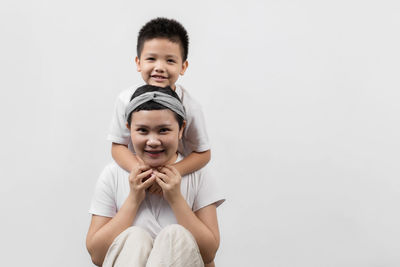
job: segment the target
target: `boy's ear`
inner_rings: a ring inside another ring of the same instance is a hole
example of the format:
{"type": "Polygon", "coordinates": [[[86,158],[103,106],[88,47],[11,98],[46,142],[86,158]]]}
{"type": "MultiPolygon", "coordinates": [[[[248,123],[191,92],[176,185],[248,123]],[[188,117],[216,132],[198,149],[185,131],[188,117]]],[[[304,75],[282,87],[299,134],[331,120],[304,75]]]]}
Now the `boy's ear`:
{"type": "Polygon", "coordinates": [[[183,62],[182,67],[182,71],[181,69],[180,75],[184,75],[185,72],[188,67],[188,61],[186,60],[187,61],[183,62]]]}
{"type": "Polygon", "coordinates": [[[140,64],[140,60],[137,55],[135,58],[136,68],[137,66],[137,71],[140,72],[141,71],[140,64]]]}
{"type": "Polygon", "coordinates": [[[126,127],[130,130],[130,127],[128,123],[126,123],[126,127]]]}
{"type": "Polygon", "coordinates": [[[181,129],[179,131],[179,135],[178,136],[179,140],[182,139],[184,130],[186,125],[186,121],[184,119],[181,129]]]}

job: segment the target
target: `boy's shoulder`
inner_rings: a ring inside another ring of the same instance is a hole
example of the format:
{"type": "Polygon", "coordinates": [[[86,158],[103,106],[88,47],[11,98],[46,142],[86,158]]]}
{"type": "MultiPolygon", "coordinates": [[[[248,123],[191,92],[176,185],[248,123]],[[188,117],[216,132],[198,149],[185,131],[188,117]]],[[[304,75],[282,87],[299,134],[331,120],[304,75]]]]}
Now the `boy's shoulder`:
{"type": "Polygon", "coordinates": [[[118,100],[121,101],[126,104],[129,103],[130,100],[133,94],[137,88],[143,85],[144,84],[135,84],[137,85],[132,85],[121,91],[118,96],[118,100]]]}
{"type": "Polygon", "coordinates": [[[182,85],[178,84],[176,84],[176,92],[185,107],[186,108],[190,107],[192,109],[201,109],[201,106],[199,102],[194,98],[192,96],[182,85]]]}

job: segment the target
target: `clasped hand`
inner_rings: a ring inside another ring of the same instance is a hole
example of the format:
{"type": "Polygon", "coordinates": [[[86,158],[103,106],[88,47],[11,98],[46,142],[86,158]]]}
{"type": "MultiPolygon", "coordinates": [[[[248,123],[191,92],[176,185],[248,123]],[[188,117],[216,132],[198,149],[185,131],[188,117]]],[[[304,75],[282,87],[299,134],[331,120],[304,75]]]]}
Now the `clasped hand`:
{"type": "Polygon", "coordinates": [[[161,195],[170,203],[177,197],[180,195],[180,187],[181,177],[177,169],[170,165],[164,166],[157,168],[152,168],[145,164],[142,160],[137,168],[133,169],[129,176],[129,180],[131,192],[134,200],[139,204],[143,201],[147,192],[161,195]]]}

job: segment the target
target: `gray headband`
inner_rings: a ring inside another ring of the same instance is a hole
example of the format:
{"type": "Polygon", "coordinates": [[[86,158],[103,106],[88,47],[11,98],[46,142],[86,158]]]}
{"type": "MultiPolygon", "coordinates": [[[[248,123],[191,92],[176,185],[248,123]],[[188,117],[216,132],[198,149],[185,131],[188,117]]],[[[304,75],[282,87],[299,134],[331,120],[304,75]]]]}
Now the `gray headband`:
{"type": "Polygon", "coordinates": [[[155,91],[151,92],[148,92],[140,95],[131,100],[128,104],[125,110],[125,119],[128,120],[128,118],[129,114],[139,106],[147,102],[152,101],[153,101],[160,104],[173,111],[179,115],[184,119],[186,118],[185,111],[183,106],[181,102],[176,98],[170,95],[161,92],[155,91]]]}

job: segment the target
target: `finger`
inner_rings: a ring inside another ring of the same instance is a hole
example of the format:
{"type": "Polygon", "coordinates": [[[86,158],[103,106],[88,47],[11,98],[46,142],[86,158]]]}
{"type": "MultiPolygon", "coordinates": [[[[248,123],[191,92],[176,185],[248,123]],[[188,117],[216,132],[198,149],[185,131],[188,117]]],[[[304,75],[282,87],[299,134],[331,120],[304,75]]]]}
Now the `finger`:
{"type": "Polygon", "coordinates": [[[155,181],[155,184],[154,182],[150,188],[151,189],[151,193],[156,194],[158,194],[159,196],[160,192],[162,192],[161,188],[155,181]]]}
{"type": "Polygon", "coordinates": [[[162,169],[162,173],[163,173],[168,176],[171,177],[175,176],[174,172],[167,166],[164,166],[162,169]]]}
{"type": "Polygon", "coordinates": [[[153,190],[154,184],[153,184],[148,188],[145,190],[149,192],[149,193],[153,193],[154,188],[153,190]]]}
{"type": "Polygon", "coordinates": [[[160,187],[161,187],[162,191],[166,190],[167,185],[160,177],[156,176],[155,175],[156,179],[157,180],[155,180],[160,187]]]}
{"type": "Polygon", "coordinates": [[[150,168],[151,170],[150,166],[143,164],[141,164],[138,166],[141,173],[142,172],[149,170],[150,168]]]}
{"type": "Polygon", "coordinates": [[[144,182],[143,182],[141,186],[145,189],[148,189],[152,184],[153,186],[154,180],[155,182],[156,177],[153,173],[151,176],[151,177],[144,182]]]}
{"type": "Polygon", "coordinates": [[[157,192],[159,187],[157,183],[153,183],[148,189],[149,192],[154,194],[155,193],[157,192]]]}
{"type": "Polygon", "coordinates": [[[144,178],[148,178],[153,172],[153,170],[151,169],[148,170],[143,172],[137,175],[135,180],[138,182],[142,182],[140,183],[145,182],[142,180],[147,180],[144,178]]]}
{"type": "Polygon", "coordinates": [[[141,173],[150,169],[148,166],[144,165],[138,165],[137,167],[133,168],[133,169],[130,174],[132,176],[136,176],[141,173]]]}
{"type": "Polygon", "coordinates": [[[173,173],[178,176],[181,176],[180,172],[174,167],[176,166],[170,165],[169,166],[170,168],[173,173]]]}
{"type": "Polygon", "coordinates": [[[169,179],[170,180],[168,176],[169,175],[167,175],[164,173],[156,171],[154,171],[154,174],[161,179],[164,183],[168,183],[169,179]]]}

